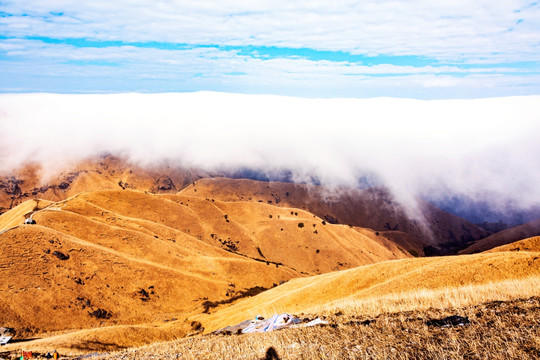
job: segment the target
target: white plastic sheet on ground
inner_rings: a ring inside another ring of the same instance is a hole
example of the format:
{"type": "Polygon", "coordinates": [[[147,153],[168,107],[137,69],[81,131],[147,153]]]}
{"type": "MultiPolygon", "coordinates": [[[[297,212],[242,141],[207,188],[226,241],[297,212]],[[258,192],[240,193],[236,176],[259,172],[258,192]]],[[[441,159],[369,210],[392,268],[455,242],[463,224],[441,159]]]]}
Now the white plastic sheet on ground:
{"type": "Polygon", "coordinates": [[[263,320],[259,321],[255,320],[246,328],[241,333],[250,333],[265,332],[272,331],[291,326],[292,325],[301,322],[301,320],[289,314],[285,313],[283,314],[279,314],[273,315],[269,320],[263,320]]]}

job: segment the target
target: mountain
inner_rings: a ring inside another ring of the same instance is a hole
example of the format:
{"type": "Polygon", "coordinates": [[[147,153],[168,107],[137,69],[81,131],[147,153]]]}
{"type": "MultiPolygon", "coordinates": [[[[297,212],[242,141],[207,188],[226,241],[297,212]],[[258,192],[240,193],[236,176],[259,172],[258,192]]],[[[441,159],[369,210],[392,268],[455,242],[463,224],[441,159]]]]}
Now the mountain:
{"type": "Polygon", "coordinates": [[[329,224],[312,214],[303,210],[253,202],[225,202],[180,194],[158,194],[122,189],[84,192],[61,201],[29,200],[0,216],[0,278],[7,279],[0,284],[0,310],[3,314],[1,325],[16,328],[22,337],[49,332],[118,325],[137,325],[178,319],[168,336],[175,337],[187,334],[185,321],[187,314],[204,312],[220,304],[251,295],[295,278],[410,256],[384,237],[368,229],[329,224]],[[32,218],[37,224],[23,224],[26,218],[32,218]]]}
{"type": "MultiPolygon", "coordinates": [[[[8,351],[30,348],[45,350],[53,346],[75,354],[112,350],[196,334],[250,318],[260,313],[266,316],[275,311],[302,312],[356,305],[359,301],[371,300],[373,309],[381,309],[382,304],[417,304],[421,297],[448,298],[448,293],[466,286],[486,286],[491,282],[520,281],[539,276],[540,272],[535,240],[493,253],[464,256],[412,258],[427,251],[450,251],[483,234],[482,229],[423,202],[420,206],[424,221],[412,220],[407,211],[395,202],[386,190],[379,188],[331,190],[322,186],[211,177],[203,172],[159,167],[148,170],[109,156],[97,164],[91,161],[76,166],[78,173],[73,170],[49,178],[46,189],[33,194],[41,181],[39,169],[28,167],[16,177],[19,190],[9,201],[19,204],[0,214],[0,279],[0,309],[3,326],[16,328],[18,339],[39,338],[34,341],[8,344],[8,351]]],[[[475,300],[481,289],[474,287],[475,300]]]]}
{"type": "Polygon", "coordinates": [[[502,245],[509,244],[522,239],[535,236],[540,235],[540,219],[526,223],[494,234],[474,242],[471,245],[460,251],[460,254],[471,254],[486,251],[502,245]]]}
{"type": "Polygon", "coordinates": [[[129,189],[147,191],[154,193],[175,193],[195,180],[208,175],[208,173],[198,169],[190,169],[171,166],[167,163],[139,165],[122,158],[108,154],[94,158],[89,158],[74,164],[65,164],[64,170],[54,171],[42,168],[39,164],[28,164],[9,173],[0,174],[0,214],[29,199],[37,198],[55,201],[63,200],[84,191],[112,189],[129,189]]]}
{"type": "Polygon", "coordinates": [[[184,191],[186,195],[228,201],[262,202],[270,205],[299,208],[310,212],[321,218],[327,223],[336,223],[372,229],[399,245],[404,250],[416,256],[447,254],[455,253],[472,242],[487,236],[489,232],[463,219],[441,210],[426,202],[420,202],[413,216],[409,210],[398,203],[387,189],[373,186],[362,189],[338,188],[333,189],[322,186],[279,182],[270,182],[241,179],[219,178],[217,173],[210,173],[202,170],[176,167],[166,163],[139,165],[122,158],[110,155],[105,155],[98,158],[87,159],[71,166],[66,164],[66,170],[56,173],[41,168],[37,165],[27,165],[11,173],[0,177],[0,214],[29,199],[36,198],[53,201],[63,200],[82,192],[109,189],[128,189],[144,191],[157,194],[184,191]]]}
{"type": "Polygon", "coordinates": [[[481,199],[474,199],[465,195],[456,195],[447,190],[446,195],[441,198],[427,196],[426,200],[441,209],[468,220],[480,226],[485,229],[492,228],[497,231],[501,231],[511,227],[535,220],[540,217],[540,206],[531,206],[524,208],[520,204],[513,201],[507,201],[495,206],[490,202],[482,199],[499,198],[496,194],[484,193],[481,199]]]}
{"type": "Polygon", "coordinates": [[[378,187],[372,187],[365,189],[338,188],[333,190],[322,186],[274,182],[263,182],[245,179],[213,178],[203,178],[183,189],[182,193],[188,195],[206,197],[229,201],[261,202],[280,206],[301,208],[313,213],[330,223],[346,224],[375,230],[390,238],[406,250],[419,255],[431,255],[452,253],[472,242],[488,235],[487,231],[463,219],[441,210],[426,202],[420,202],[419,209],[421,216],[416,218],[410,215],[404,207],[397,203],[386,189],[378,187]]]}

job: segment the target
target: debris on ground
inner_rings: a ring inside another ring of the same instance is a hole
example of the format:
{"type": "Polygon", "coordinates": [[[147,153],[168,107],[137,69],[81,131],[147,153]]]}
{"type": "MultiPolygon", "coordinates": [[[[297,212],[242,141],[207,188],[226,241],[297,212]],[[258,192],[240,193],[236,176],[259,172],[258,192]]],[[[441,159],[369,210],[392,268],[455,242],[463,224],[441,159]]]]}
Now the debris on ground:
{"type": "Polygon", "coordinates": [[[225,327],[225,328],[214,331],[212,334],[221,334],[226,335],[237,334],[241,334],[244,329],[248,327],[251,323],[252,320],[247,320],[235,325],[225,327]]]}
{"type": "Polygon", "coordinates": [[[267,332],[276,330],[288,327],[294,324],[299,324],[302,320],[290,314],[285,313],[283,314],[277,314],[273,315],[270,319],[266,320],[263,319],[259,320],[255,319],[249,326],[242,331],[242,333],[248,333],[267,332]]]}
{"type": "Polygon", "coordinates": [[[6,345],[12,338],[15,334],[14,328],[0,327],[0,345],[6,345]]]}
{"type": "Polygon", "coordinates": [[[228,335],[237,334],[254,333],[267,332],[292,327],[290,328],[301,327],[309,327],[319,325],[328,325],[329,322],[318,317],[312,320],[308,318],[302,319],[287,313],[275,314],[269,319],[265,319],[259,315],[254,318],[256,319],[242,321],[241,323],[223,328],[210,333],[218,335],[216,334],[228,335]]]}
{"type": "Polygon", "coordinates": [[[307,327],[311,326],[322,325],[328,325],[329,323],[328,321],[320,319],[321,318],[317,318],[309,322],[302,326],[307,326],[307,327]]]}

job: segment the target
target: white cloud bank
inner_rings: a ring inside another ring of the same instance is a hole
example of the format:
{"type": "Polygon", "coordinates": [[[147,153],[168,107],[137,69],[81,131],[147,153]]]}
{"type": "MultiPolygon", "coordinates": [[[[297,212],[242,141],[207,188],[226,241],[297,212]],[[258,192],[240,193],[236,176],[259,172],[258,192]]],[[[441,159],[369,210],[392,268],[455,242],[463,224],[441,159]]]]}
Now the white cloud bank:
{"type": "Polygon", "coordinates": [[[325,184],[355,184],[363,174],[375,174],[403,201],[409,201],[418,195],[435,194],[442,189],[474,198],[489,194],[494,205],[512,201],[525,207],[540,204],[540,143],[537,138],[540,131],[540,96],[496,98],[468,100],[421,100],[386,98],[358,99],[305,99],[288,97],[199,92],[197,93],[80,95],[36,94],[0,94],[0,171],[6,171],[30,160],[53,166],[106,151],[126,154],[133,160],[146,163],[167,159],[181,165],[215,169],[247,167],[269,170],[291,169],[298,180],[308,176],[316,176],[325,184]]]}

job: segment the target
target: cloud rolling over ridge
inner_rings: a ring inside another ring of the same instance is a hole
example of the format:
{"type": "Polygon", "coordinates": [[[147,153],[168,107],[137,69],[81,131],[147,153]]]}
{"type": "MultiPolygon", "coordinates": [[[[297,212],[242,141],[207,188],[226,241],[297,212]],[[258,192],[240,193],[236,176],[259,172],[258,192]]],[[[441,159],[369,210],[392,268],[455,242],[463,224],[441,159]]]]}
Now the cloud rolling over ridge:
{"type": "Polygon", "coordinates": [[[392,190],[396,197],[404,203],[411,203],[419,196],[437,199],[451,193],[488,201],[495,207],[511,202],[524,208],[540,204],[540,188],[536,185],[540,174],[540,143],[536,140],[540,130],[540,96],[459,100],[423,100],[384,98],[360,99],[312,99],[259,95],[245,95],[205,92],[191,93],[80,95],[39,94],[0,94],[0,171],[9,171],[28,161],[37,161],[51,168],[102,152],[121,153],[142,164],[150,164],[165,159],[180,165],[198,167],[210,170],[232,170],[240,168],[252,168],[267,171],[291,170],[296,182],[316,177],[325,185],[356,185],[360,176],[373,175],[392,190]]]}

